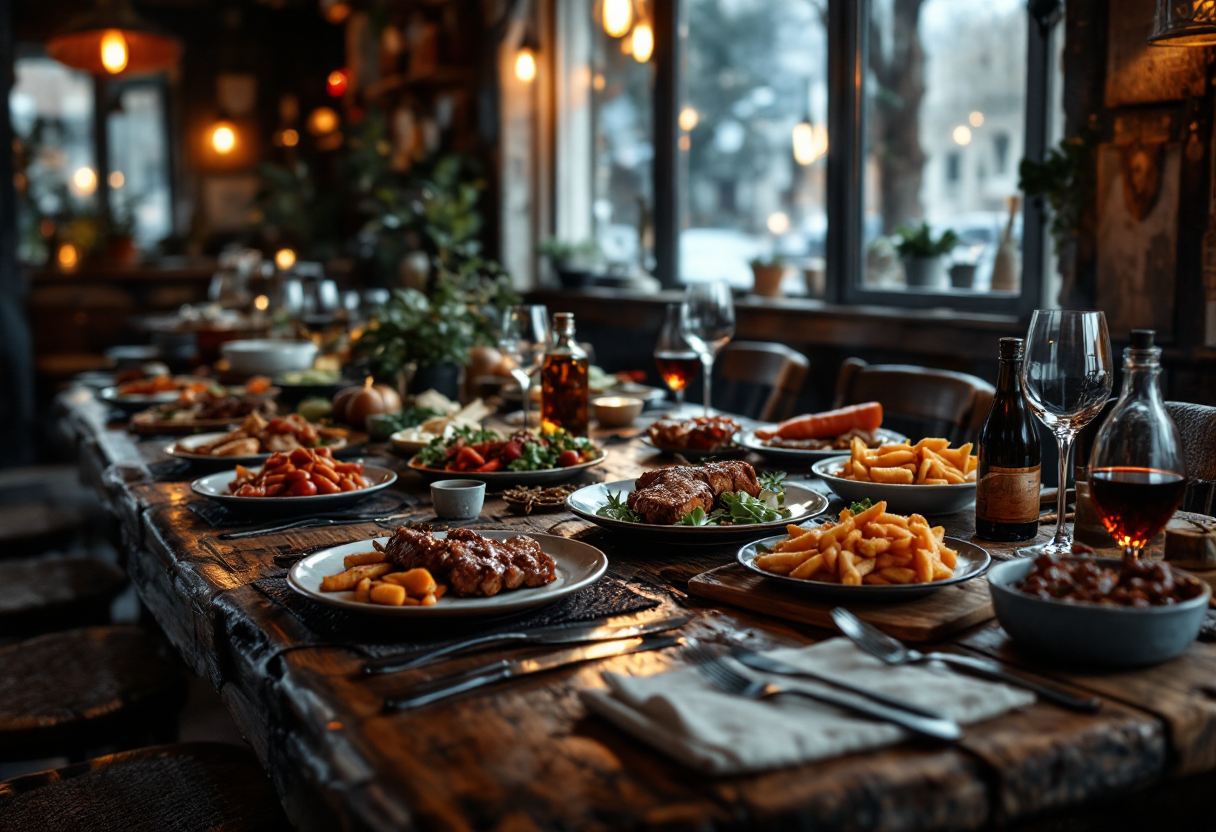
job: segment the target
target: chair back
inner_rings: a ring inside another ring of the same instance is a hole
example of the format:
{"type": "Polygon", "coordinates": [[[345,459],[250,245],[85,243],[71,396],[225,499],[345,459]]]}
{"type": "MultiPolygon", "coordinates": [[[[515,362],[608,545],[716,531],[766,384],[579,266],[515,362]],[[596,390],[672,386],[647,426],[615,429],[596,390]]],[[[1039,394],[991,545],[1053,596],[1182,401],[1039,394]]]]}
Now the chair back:
{"type": "Polygon", "coordinates": [[[743,341],[729,344],[718,357],[715,363],[715,369],[722,383],[721,393],[716,398],[716,405],[728,411],[766,422],[780,421],[794,415],[795,404],[809,370],[809,361],[804,355],[784,345],[776,343],[743,341]]]}
{"type": "Polygon", "coordinates": [[[943,436],[955,443],[974,441],[988,414],[995,391],[993,386],[980,378],[963,373],[904,365],[870,365],[858,358],[848,358],[843,362],[837,384],[835,407],[872,401],[881,403],[884,410],[884,426],[906,434],[915,441],[926,436],[943,436]]]}
{"type": "Polygon", "coordinates": [[[1166,402],[1166,409],[1178,428],[1184,449],[1188,480],[1187,492],[1182,506],[1184,510],[1205,514],[1212,514],[1216,492],[1216,407],[1180,402],[1166,402]]]}

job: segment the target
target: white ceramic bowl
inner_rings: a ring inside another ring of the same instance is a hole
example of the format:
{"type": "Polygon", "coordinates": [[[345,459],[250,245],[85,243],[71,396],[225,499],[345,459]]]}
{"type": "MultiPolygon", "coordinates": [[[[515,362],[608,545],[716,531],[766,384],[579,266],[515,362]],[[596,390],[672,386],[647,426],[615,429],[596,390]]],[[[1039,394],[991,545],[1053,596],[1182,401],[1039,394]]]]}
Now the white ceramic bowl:
{"type": "Polygon", "coordinates": [[[826,482],[837,495],[847,502],[860,502],[867,498],[875,502],[886,501],[890,512],[902,514],[942,515],[962,510],[975,501],[976,493],[976,483],[969,483],[946,485],[886,484],[846,479],[835,475],[851,457],[847,454],[819,461],[812,466],[812,471],[826,482]]]}
{"type": "Polygon", "coordinates": [[[598,423],[603,427],[623,427],[632,424],[643,410],[645,403],[644,399],[632,397],[609,396],[597,398],[591,401],[591,408],[598,423]]]}
{"type": "Polygon", "coordinates": [[[309,341],[294,341],[262,339],[229,341],[221,345],[221,354],[229,364],[231,372],[237,376],[272,375],[311,368],[317,352],[317,346],[309,341]]]}

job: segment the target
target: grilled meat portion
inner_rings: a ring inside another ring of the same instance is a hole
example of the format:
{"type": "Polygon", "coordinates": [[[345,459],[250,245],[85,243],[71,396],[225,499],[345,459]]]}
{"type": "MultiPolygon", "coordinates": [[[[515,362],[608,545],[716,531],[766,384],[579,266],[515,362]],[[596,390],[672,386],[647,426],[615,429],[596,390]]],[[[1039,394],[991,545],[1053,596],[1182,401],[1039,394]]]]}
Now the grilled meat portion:
{"type": "Polygon", "coordinates": [[[670,467],[644,473],[635,483],[635,490],[627,497],[627,504],[647,523],[666,525],[674,524],[685,514],[700,506],[707,513],[711,511],[717,497],[728,491],[743,491],[754,497],[761,491],[753,466],[743,461],[708,462],[705,466],[670,467]]]}
{"type": "Polygon", "coordinates": [[[421,525],[410,527],[398,527],[385,548],[388,559],[404,569],[426,568],[438,582],[447,584],[456,596],[492,596],[503,590],[541,586],[555,581],[555,564],[531,537],[518,536],[502,541],[488,538],[468,529],[452,529],[444,539],[435,538],[429,526],[421,525]]]}

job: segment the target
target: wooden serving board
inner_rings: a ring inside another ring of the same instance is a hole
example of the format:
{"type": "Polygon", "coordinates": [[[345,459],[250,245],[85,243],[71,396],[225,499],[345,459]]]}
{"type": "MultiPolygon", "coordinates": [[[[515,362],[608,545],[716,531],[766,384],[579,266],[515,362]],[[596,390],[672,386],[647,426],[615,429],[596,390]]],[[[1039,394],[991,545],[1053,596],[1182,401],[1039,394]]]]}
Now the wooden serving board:
{"type": "MultiPolygon", "coordinates": [[[[915,642],[933,641],[988,620],[994,616],[986,580],[981,577],[964,583],[946,587],[928,596],[903,602],[862,604],[848,603],[847,608],[859,617],[895,638],[915,642]]],[[[818,601],[764,578],[735,563],[703,572],[691,579],[688,585],[690,593],[772,616],[835,630],[829,612],[843,602],[818,601]]]]}

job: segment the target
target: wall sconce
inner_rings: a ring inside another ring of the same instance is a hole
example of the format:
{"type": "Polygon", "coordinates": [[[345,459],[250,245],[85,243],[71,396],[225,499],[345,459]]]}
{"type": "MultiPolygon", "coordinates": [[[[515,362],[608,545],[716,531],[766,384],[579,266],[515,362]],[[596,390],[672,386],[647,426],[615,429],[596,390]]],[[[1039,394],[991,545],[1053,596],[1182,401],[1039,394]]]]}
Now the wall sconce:
{"type": "Polygon", "coordinates": [[[1216,8],[1210,0],[1157,0],[1154,27],[1147,40],[1151,45],[1201,47],[1216,44],[1216,8]]]}
{"type": "Polygon", "coordinates": [[[128,0],[99,0],[96,10],[80,16],[55,33],[47,42],[47,52],[54,59],[70,67],[102,76],[144,74],[167,69],[176,63],[180,54],[180,45],[176,39],[162,32],[135,13],[128,0]]]}
{"type": "Polygon", "coordinates": [[[524,44],[520,48],[517,54],[515,62],[515,73],[517,78],[522,82],[529,83],[535,79],[537,72],[537,67],[535,53],[531,46],[524,44]]]}

